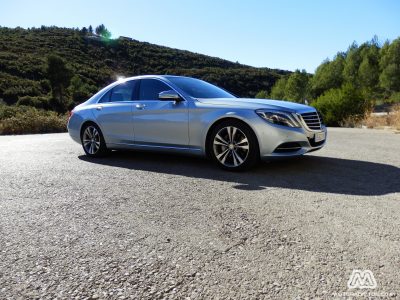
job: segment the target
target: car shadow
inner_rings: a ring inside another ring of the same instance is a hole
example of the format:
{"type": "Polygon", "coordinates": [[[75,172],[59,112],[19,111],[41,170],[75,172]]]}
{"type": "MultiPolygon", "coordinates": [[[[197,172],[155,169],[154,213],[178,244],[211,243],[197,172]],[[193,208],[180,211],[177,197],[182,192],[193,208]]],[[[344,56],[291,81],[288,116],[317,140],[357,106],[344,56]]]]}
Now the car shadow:
{"type": "Polygon", "coordinates": [[[109,156],[102,158],[90,158],[83,155],[78,158],[91,163],[135,170],[141,170],[160,173],[179,175],[188,177],[210,179],[229,182],[233,184],[233,188],[243,190],[260,190],[270,188],[285,188],[316,192],[352,195],[365,195],[376,196],[400,192],[400,168],[387,164],[310,155],[306,155],[301,157],[263,163],[254,169],[244,172],[229,172],[220,169],[210,161],[203,158],[184,156],[179,156],[172,154],[130,151],[113,151],[109,156]]]}

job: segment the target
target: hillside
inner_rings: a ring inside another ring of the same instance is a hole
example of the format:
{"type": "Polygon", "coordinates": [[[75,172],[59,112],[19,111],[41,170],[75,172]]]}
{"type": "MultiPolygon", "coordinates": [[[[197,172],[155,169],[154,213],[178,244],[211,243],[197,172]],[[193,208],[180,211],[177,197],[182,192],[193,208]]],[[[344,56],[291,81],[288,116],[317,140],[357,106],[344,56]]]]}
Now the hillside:
{"type": "Polygon", "coordinates": [[[123,37],[111,40],[103,40],[95,36],[87,34],[84,30],[42,26],[41,28],[24,29],[20,28],[13,29],[0,27],[0,99],[9,104],[15,104],[19,100],[31,97],[49,97],[51,90],[49,83],[46,77],[46,65],[47,57],[51,54],[58,55],[66,62],[79,84],[87,86],[91,93],[115,80],[117,76],[130,76],[146,74],[171,74],[192,76],[212,82],[240,96],[253,97],[261,90],[269,91],[276,81],[283,75],[290,72],[263,68],[256,68],[213,57],[176,49],[160,46],[123,37]]]}

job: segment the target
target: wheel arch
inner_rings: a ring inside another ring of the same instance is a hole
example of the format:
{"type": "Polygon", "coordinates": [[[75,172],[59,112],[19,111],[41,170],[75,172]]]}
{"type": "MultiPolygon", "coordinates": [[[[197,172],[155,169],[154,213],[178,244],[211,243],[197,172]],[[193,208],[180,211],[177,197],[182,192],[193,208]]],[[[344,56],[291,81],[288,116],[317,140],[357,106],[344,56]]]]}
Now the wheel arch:
{"type": "Polygon", "coordinates": [[[82,136],[84,128],[90,124],[93,124],[97,126],[101,131],[101,127],[94,121],[89,119],[82,122],[79,132],[81,140],[82,138],[82,136]]]}
{"type": "Polygon", "coordinates": [[[210,153],[209,144],[211,136],[211,134],[214,128],[221,123],[230,120],[243,123],[246,126],[252,131],[256,138],[257,146],[259,149],[259,137],[258,137],[256,132],[252,126],[247,122],[241,118],[240,118],[236,116],[225,116],[216,120],[208,127],[205,140],[205,144],[204,147],[206,156],[209,157],[210,153]]]}

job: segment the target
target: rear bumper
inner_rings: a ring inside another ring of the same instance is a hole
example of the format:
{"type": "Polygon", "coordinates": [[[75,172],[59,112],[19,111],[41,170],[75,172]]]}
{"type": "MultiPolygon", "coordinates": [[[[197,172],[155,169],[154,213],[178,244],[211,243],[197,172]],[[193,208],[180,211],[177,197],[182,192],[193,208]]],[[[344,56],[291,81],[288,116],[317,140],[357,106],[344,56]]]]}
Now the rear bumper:
{"type": "Polygon", "coordinates": [[[80,136],[80,124],[78,118],[74,117],[76,116],[74,114],[69,120],[67,126],[68,132],[71,138],[76,142],[80,144],[81,143],[80,136]]]}

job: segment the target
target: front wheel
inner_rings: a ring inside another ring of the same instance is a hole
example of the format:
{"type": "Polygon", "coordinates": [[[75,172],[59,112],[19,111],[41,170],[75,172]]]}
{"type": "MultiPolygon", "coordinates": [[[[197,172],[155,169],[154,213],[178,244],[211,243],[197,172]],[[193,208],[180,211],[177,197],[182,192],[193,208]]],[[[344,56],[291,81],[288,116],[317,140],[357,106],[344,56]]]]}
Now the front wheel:
{"type": "Polygon", "coordinates": [[[217,125],[212,131],[208,147],[210,155],[219,166],[225,169],[234,171],[247,169],[255,165],[259,159],[259,148],[256,136],[250,127],[242,122],[234,120],[227,120],[217,125]]]}
{"type": "Polygon", "coordinates": [[[100,129],[97,125],[90,123],[85,126],[82,130],[81,141],[84,151],[88,156],[93,157],[99,157],[103,156],[108,153],[108,150],[103,136],[100,129]]]}

